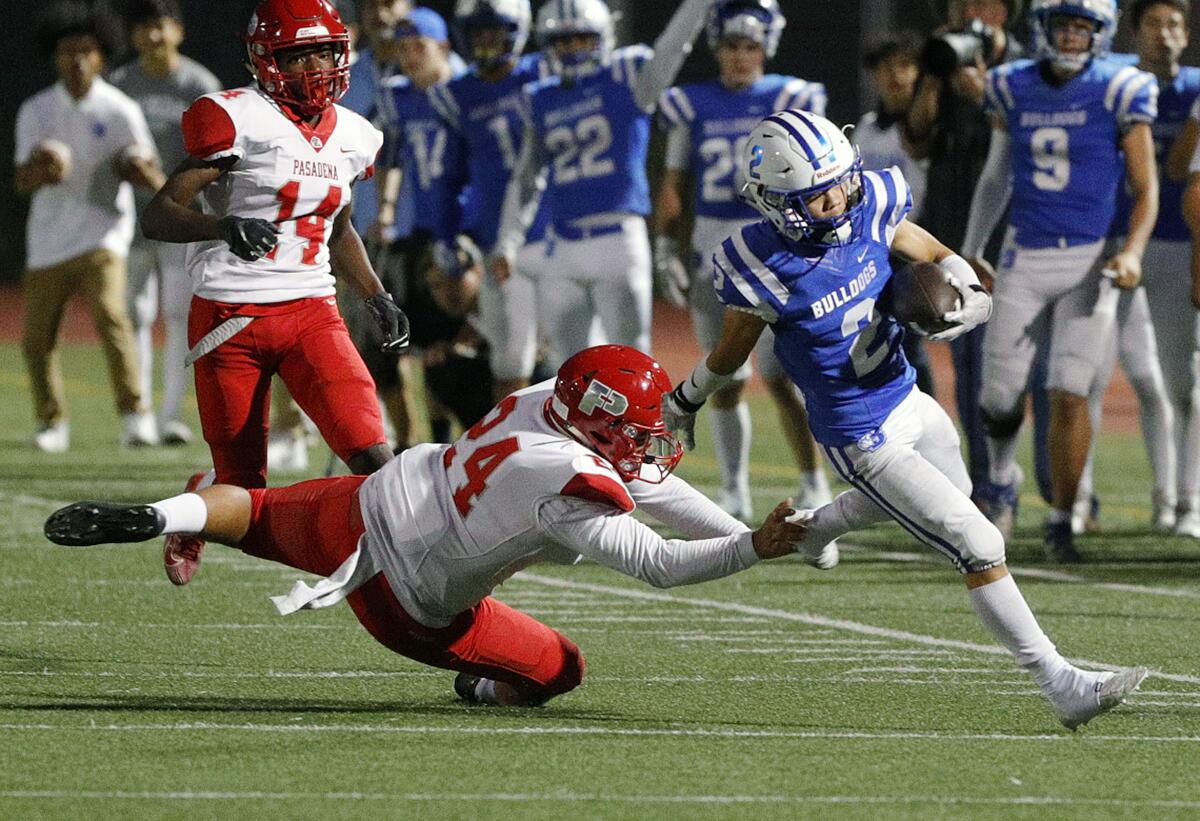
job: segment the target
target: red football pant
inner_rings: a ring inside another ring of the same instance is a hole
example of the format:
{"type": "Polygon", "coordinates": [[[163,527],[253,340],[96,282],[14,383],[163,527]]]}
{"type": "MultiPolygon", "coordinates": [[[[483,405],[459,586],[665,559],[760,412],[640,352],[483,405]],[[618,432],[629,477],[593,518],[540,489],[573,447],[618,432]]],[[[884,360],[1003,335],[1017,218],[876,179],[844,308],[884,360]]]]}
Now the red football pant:
{"type": "MultiPolygon", "coordinates": [[[[383,573],[379,573],[346,598],[361,624],[384,646],[408,658],[439,668],[462,671],[504,682],[519,690],[526,704],[538,704],[580,685],[585,663],[577,645],[557,631],[490,597],[460,615],[447,628],[429,628],[415,621],[396,599],[383,573]]],[[[251,490],[252,510],[250,528],[239,546],[245,553],[322,576],[331,575],[354,551],[364,528],[358,500],[358,489],[365,477],[352,476],[313,480],[282,488],[251,490]]]]}
{"type": "Polygon", "coordinates": [[[387,443],[374,384],[351,340],[333,297],[304,299],[270,305],[236,305],[192,297],[188,327],[189,346],[194,346],[204,335],[234,315],[255,315],[249,326],[195,362],[195,385],[203,433],[212,453],[217,482],[249,488],[266,486],[266,455],[269,424],[271,375],[278,373],[301,409],[309,415],[330,447],[345,462],[374,445],[387,443]]]}

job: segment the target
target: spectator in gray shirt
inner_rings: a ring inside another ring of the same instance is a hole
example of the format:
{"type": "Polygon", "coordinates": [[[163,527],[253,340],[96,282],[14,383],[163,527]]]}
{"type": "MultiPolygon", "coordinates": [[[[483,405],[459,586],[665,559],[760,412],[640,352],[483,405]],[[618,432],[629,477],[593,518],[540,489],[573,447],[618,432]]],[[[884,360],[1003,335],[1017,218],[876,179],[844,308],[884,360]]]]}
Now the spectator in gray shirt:
{"type": "MultiPolygon", "coordinates": [[[[157,147],[163,167],[170,172],[186,157],[180,121],[184,110],[198,97],[222,88],[216,77],[200,64],[180,54],[184,31],[177,0],[134,0],[127,5],[126,21],[138,59],[115,70],[109,80],[140,105],[157,147]]],[[[187,315],[192,291],[184,262],[187,245],[161,243],[144,239],[138,231],[129,255],[128,302],[139,354],[141,394],[149,400],[152,395],[153,352],[152,329],[161,302],[166,331],[163,367],[163,398],[156,418],[160,442],[171,445],[185,444],[193,435],[180,418],[180,408],[187,381],[184,362],[187,351],[187,315]]],[[[138,202],[139,213],[149,199],[149,191],[138,202]]]]}

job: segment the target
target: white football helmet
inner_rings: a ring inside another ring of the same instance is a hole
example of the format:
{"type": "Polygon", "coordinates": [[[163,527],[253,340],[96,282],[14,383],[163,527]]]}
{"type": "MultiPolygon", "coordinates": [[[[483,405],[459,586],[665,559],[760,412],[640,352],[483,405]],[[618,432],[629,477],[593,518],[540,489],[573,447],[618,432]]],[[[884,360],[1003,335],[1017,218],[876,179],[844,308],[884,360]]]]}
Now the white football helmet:
{"type": "Polygon", "coordinates": [[[464,54],[468,54],[475,63],[486,68],[504,63],[520,56],[529,38],[532,14],[529,0],[458,0],[455,9],[455,20],[461,42],[460,47],[464,54]],[[508,30],[508,38],[504,52],[477,52],[471,41],[472,28],[499,27],[508,30]]]}
{"type": "Polygon", "coordinates": [[[707,41],[710,50],[715,52],[723,38],[744,37],[762,45],[767,59],[773,58],[777,52],[781,36],[786,24],[786,20],[779,6],[778,0],[719,0],[710,10],[706,27],[707,41]]]}
{"type": "Polygon", "coordinates": [[[1092,57],[1106,55],[1110,50],[1113,36],[1117,26],[1118,10],[1116,0],[1033,0],[1030,10],[1030,23],[1034,37],[1035,53],[1039,58],[1049,60],[1058,68],[1068,71],[1083,69],[1092,57]],[[1062,54],[1055,47],[1051,27],[1051,19],[1058,16],[1083,18],[1096,24],[1096,30],[1092,37],[1090,50],[1079,54],[1062,54]]]}
{"type": "Polygon", "coordinates": [[[742,169],[747,181],[742,191],[743,199],[768,219],[783,236],[795,242],[822,247],[848,244],[858,234],[855,217],[863,205],[862,165],[859,153],[840,128],[826,118],[804,111],[788,109],[768,116],[751,131],[745,150],[742,169]],[[845,209],[837,215],[813,217],[807,202],[840,185],[845,193],[845,209]]]}
{"type": "Polygon", "coordinates": [[[536,35],[552,71],[564,77],[578,77],[594,72],[606,63],[614,47],[614,23],[611,11],[603,0],[548,0],[539,10],[536,21],[536,35]],[[554,47],[555,41],[560,38],[580,34],[596,35],[599,39],[597,47],[589,52],[571,55],[560,55],[554,47]]]}

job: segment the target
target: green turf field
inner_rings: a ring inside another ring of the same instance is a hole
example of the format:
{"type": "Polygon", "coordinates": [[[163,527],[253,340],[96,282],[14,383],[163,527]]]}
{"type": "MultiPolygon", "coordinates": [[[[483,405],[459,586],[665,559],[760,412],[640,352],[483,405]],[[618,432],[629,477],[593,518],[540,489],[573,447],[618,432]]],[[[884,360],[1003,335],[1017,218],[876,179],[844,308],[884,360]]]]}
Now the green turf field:
{"type": "MultiPolygon", "coordinates": [[[[1200,543],[1146,535],[1148,492],[1146,460],[1136,436],[1106,436],[1098,463],[1104,533],[1080,542],[1091,563],[1065,572],[1040,559],[1040,505],[1030,497],[1011,556],[1013,572],[1050,635],[1071,658],[1150,666],[1160,671],[1128,705],[1074,734],[1061,728],[1028,680],[977,624],[956,574],[894,527],[863,534],[829,574],[788,559],[704,586],[658,591],[595,566],[533,569],[504,584],[497,595],[565,632],[582,646],[589,666],[584,686],[538,710],[461,707],[451,695],[452,675],[419,666],[378,647],[344,607],[279,618],[265,597],[287,591],[297,573],[212,546],[194,583],[177,590],[163,577],[158,544],[77,550],[52,547],[41,536],[42,519],[58,505],[81,498],[148,500],[171,494],[207,456],[202,444],[179,450],[120,451],[102,363],[94,349],[68,348],[66,359],[74,448],[67,456],[41,456],[26,447],[31,417],[18,348],[0,344],[0,555],[0,818],[761,818],[1179,818],[1200,816],[1200,543]]],[[[773,415],[762,398],[755,401],[755,503],[762,514],[791,491],[792,477],[773,415]]],[[[685,459],[681,474],[711,491],[716,468],[702,432],[700,449],[685,459]]]]}

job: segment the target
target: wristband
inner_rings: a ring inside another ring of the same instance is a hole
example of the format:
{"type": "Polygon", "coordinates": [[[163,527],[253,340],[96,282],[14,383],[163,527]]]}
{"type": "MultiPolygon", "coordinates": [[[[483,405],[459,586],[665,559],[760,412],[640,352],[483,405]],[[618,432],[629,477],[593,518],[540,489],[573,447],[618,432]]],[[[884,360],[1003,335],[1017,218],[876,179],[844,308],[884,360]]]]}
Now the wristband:
{"type": "Polygon", "coordinates": [[[682,398],[689,403],[698,407],[703,404],[709,395],[728,384],[732,379],[732,375],[723,375],[715,373],[709,369],[706,358],[697,365],[687,379],[680,383],[677,390],[678,396],[682,398]]]}

